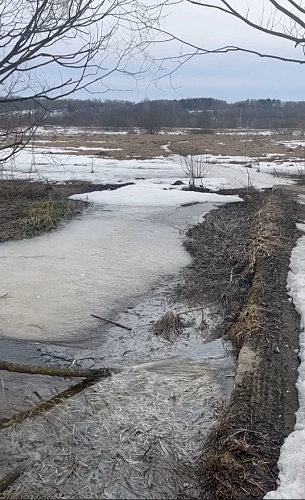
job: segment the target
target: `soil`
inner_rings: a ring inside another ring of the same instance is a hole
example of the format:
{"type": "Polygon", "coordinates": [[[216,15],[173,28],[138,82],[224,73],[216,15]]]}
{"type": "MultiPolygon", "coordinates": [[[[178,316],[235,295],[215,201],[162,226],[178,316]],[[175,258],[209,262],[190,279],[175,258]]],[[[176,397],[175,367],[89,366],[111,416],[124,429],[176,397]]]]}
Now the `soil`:
{"type": "Polygon", "coordinates": [[[198,300],[217,304],[222,313],[223,320],[215,332],[231,339],[237,359],[237,370],[233,392],[227,409],[205,444],[202,460],[202,483],[203,499],[225,499],[262,498],[269,491],[275,489],[278,474],[277,463],[284,438],[293,430],[298,403],[295,385],[299,363],[298,354],[299,318],[287,296],[286,286],[290,255],[299,234],[295,224],[300,214],[300,206],[293,199],[292,190],[278,190],[262,193],[239,192],[246,202],[238,205],[229,205],[209,214],[204,222],[190,230],[187,247],[193,256],[193,263],[186,272],[185,287],[178,291],[193,303],[198,300]]]}

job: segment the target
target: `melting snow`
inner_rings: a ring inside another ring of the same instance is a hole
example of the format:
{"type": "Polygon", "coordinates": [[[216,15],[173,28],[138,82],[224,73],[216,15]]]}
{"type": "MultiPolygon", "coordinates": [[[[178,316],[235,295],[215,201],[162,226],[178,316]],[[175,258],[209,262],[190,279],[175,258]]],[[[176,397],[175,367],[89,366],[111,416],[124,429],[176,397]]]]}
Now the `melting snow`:
{"type": "Polygon", "coordinates": [[[74,195],[71,198],[95,203],[111,205],[136,206],[177,206],[188,203],[216,203],[237,202],[242,200],[237,196],[226,196],[208,193],[200,193],[188,191],[184,191],[174,188],[169,185],[159,184],[154,184],[147,182],[140,182],[137,184],[124,187],[114,191],[97,191],[90,193],[74,195]]]}
{"type": "MultiPolygon", "coordinates": [[[[188,184],[188,177],[181,166],[180,157],[175,155],[165,158],[161,156],[146,160],[133,159],[119,160],[108,158],[100,158],[91,154],[89,149],[87,155],[82,147],[75,151],[70,148],[53,148],[47,146],[35,148],[35,156],[31,148],[27,148],[18,154],[13,163],[0,167],[0,178],[45,179],[52,181],[83,180],[100,183],[106,183],[131,182],[141,180],[148,180],[152,183],[173,183],[177,178],[188,184]]],[[[203,179],[197,179],[197,184],[212,190],[217,190],[221,188],[242,188],[250,185],[259,189],[271,187],[275,184],[287,184],[294,182],[290,179],[281,177],[285,175],[299,174],[303,167],[301,163],[288,161],[279,164],[275,161],[257,161],[252,158],[236,156],[207,155],[206,159],[209,171],[203,179]],[[247,161],[253,166],[247,169],[244,165],[247,161]]]]}
{"type": "Polygon", "coordinates": [[[296,148],[300,146],[303,147],[305,147],[305,141],[293,140],[289,141],[281,141],[277,143],[283,145],[284,145],[290,148],[296,148]]]}

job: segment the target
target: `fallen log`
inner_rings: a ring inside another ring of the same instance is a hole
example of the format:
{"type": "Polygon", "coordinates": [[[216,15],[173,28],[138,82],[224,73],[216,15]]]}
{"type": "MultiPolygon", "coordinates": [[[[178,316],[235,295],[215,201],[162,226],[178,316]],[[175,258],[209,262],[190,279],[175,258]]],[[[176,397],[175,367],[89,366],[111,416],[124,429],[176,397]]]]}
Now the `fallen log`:
{"type": "Polygon", "coordinates": [[[21,373],[34,374],[53,376],[60,377],[71,377],[96,378],[100,378],[105,377],[110,375],[110,372],[108,368],[92,369],[79,369],[67,368],[53,367],[41,366],[27,365],[16,363],[9,362],[5,361],[0,361],[0,370],[5,370],[5,371],[21,373]]]}
{"type": "Polygon", "coordinates": [[[21,422],[28,418],[48,411],[58,404],[62,403],[65,400],[77,394],[87,388],[96,383],[96,378],[91,377],[79,383],[60,393],[54,397],[44,402],[37,405],[30,409],[17,414],[11,418],[7,419],[3,419],[0,423],[0,428],[4,428],[12,425],[16,423],[21,422]]]}
{"type": "Polygon", "coordinates": [[[15,469],[7,474],[3,479],[0,479],[0,492],[2,492],[18,478],[22,472],[26,471],[28,469],[37,461],[41,459],[41,457],[39,453],[35,452],[30,455],[28,459],[19,464],[15,469]]]}
{"type": "Polygon", "coordinates": [[[91,314],[92,317],[96,318],[109,323],[124,329],[130,331],[132,331],[132,328],[126,326],[121,324],[122,323],[115,322],[102,317],[98,316],[94,314],[91,314]]]}

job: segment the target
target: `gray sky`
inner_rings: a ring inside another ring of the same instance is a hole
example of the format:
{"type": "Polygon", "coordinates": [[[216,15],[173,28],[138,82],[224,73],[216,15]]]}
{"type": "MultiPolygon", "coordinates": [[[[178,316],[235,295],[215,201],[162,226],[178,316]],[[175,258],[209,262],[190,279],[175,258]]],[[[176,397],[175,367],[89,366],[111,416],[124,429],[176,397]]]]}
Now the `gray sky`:
{"type": "MultiPolygon", "coordinates": [[[[305,100],[305,90],[304,85],[305,65],[262,59],[256,56],[242,53],[195,56],[173,74],[171,80],[165,78],[160,80],[157,87],[153,84],[149,84],[151,77],[135,85],[132,81],[125,81],[120,74],[111,78],[108,85],[114,88],[123,88],[132,90],[112,91],[99,97],[138,101],[145,98],[156,99],[179,99],[189,97],[212,97],[232,101],[254,98],[277,98],[283,100],[305,100]]],[[[255,31],[232,17],[219,12],[182,2],[178,5],[172,5],[168,10],[164,28],[179,37],[204,48],[212,49],[227,45],[235,45],[282,56],[297,58],[301,56],[300,49],[295,49],[293,43],[255,31]]],[[[179,54],[181,43],[170,43],[152,48],[157,57],[168,57],[179,54]]],[[[258,20],[263,10],[263,0],[256,0],[249,3],[254,20],[258,20]]],[[[232,6],[247,6],[246,0],[232,0],[232,6]]],[[[173,71],[174,65],[168,61],[165,65],[168,71],[173,71]]],[[[91,97],[84,93],[78,97],[91,97]]],[[[274,20],[280,22],[279,17],[274,20]]],[[[220,4],[215,0],[214,4],[220,4]]],[[[270,14],[266,11],[266,17],[270,14]]]]}

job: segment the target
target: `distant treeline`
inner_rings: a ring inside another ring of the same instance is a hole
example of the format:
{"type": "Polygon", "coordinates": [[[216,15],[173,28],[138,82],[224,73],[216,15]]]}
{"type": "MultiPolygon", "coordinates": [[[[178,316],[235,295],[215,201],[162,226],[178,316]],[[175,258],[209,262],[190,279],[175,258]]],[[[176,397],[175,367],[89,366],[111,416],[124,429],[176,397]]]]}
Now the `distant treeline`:
{"type": "Polygon", "coordinates": [[[120,100],[93,100],[66,99],[51,101],[35,101],[13,102],[8,100],[0,105],[0,116],[4,117],[13,114],[25,114],[43,116],[45,124],[102,127],[111,129],[118,128],[140,128],[149,133],[156,133],[162,128],[176,128],[185,127],[205,129],[232,128],[305,128],[305,101],[296,102],[292,101],[284,102],[273,99],[246,100],[233,103],[210,98],[191,98],[193,99],[170,100],[147,100],[137,103],[120,100]]]}

